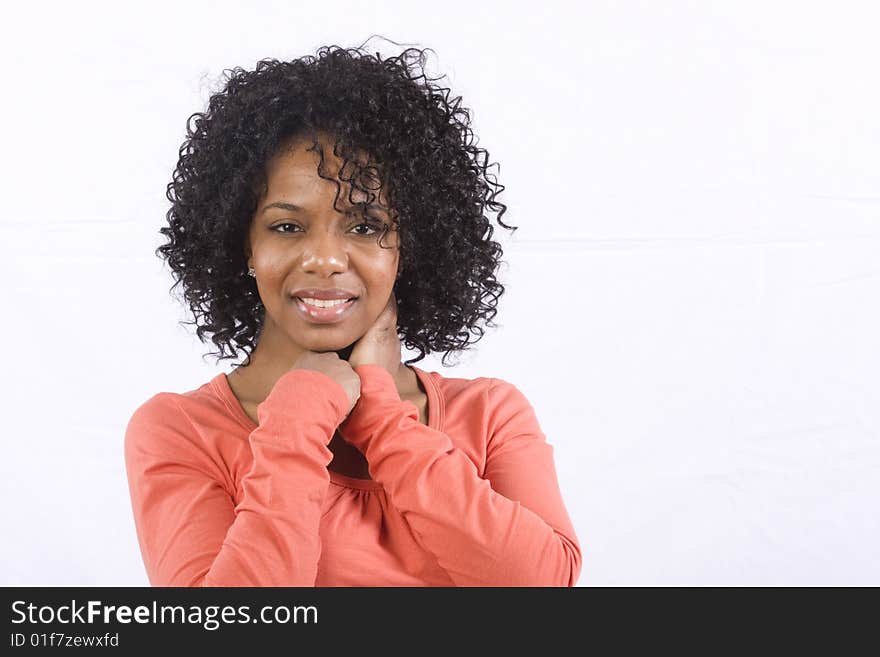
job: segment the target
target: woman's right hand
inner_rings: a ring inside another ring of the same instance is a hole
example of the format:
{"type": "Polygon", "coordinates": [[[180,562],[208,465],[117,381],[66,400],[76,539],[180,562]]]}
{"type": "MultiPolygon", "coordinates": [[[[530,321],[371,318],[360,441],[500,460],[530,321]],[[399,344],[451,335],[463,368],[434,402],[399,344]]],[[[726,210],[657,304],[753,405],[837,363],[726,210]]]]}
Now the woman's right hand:
{"type": "Polygon", "coordinates": [[[305,350],[294,363],[290,370],[304,369],[322,372],[336,381],[343,387],[349,399],[349,407],[345,414],[346,418],[356,404],[360,396],[360,378],[346,360],[340,359],[336,352],[316,352],[305,350]]]}

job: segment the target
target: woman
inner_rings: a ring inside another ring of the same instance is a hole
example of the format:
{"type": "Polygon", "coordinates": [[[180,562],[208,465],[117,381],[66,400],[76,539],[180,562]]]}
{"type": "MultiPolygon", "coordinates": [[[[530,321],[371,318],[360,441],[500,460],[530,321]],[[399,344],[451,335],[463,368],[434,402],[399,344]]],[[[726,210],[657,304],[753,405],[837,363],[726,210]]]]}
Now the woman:
{"type": "Polygon", "coordinates": [[[150,583],[164,586],[574,586],[582,568],[580,548],[559,492],[552,453],[528,401],[515,386],[498,378],[449,378],[411,366],[431,351],[463,351],[483,320],[490,324],[504,287],[494,277],[502,253],[486,215],[494,210],[499,224],[506,207],[493,199],[503,188],[488,171],[488,152],[475,146],[468,110],[423,75],[424,52],[412,49],[388,60],[353,49],[330,47],[296,61],[262,60],[253,72],[233,68],[222,92],[212,95],[207,112],[194,114],[167,195],[172,204],[159,253],[167,259],[196,318],[200,340],[209,334],[222,358],[233,358],[240,348],[248,356],[242,365],[185,394],[158,393],[134,411],[125,435],[126,465],[138,538],[150,583]],[[401,337],[420,357],[401,364],[401,337]]]}

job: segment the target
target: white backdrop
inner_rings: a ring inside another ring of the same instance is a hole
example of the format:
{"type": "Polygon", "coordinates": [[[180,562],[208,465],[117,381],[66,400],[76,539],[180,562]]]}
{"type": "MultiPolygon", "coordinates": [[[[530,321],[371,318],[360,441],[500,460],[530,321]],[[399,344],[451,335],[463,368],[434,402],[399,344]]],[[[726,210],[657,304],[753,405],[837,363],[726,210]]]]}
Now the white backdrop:
{"type": "Polygon", "coordinates": [[[190,113],[202,110],[223,68],[314,53],[320,45],[355,46],[374,34],[436,50],[435,64],[472,110],[480,143],[498,163],[515,238],[501,230],[507,264],[500,279],[509,286],[493,330],[452,369],[432,357],[416,365],[451,376],[503,378],[517,385],[531,401],[555,454],[560,484],[585,555],[580,585],[879,585],[880,417],[880,109],[878,11],[873,2],[512,2],[372,3],[212,2],[156,3],[133,9],[117,3],[62,3],[6,9],[0,34],[3,69],[0,106],[4,311],[3,435],[0,585],[147,585],[129,504],[122,449],[124,429],[133,409],[158,391],[189,391],[233,364],[200,357],[210,349],[177,322],[189,315],[168,293],[171,275],[154,253],[168,205],[164,195],[190,113]]]}

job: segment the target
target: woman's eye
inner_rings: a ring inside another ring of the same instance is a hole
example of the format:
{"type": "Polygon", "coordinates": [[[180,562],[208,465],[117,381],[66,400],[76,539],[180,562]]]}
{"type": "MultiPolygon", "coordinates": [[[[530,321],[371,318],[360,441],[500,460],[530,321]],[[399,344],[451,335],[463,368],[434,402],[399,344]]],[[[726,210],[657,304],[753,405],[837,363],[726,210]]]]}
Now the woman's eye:
{"type": "MultiPolygon", "coordinates": [[[[351,228],[358,236],[371,236],[381,231],[384,227],[384,223],[380,222],[362,222],[351,228]]],[[[273,232],[288,233],[298,232],[301,230],[298,225],[290,223],[275,224],[271,229],[273,232]]]]}
{"type": "Polygon", "coordinates": [[[363,222],[356,225],[353,230],[357,231],[365,228],[369,230],[369,232],[358,232],[357,234],[364,236],[372,235],[379,231],[383,229],[383,224],[376,222],[371,223],[363,222]]]}
{"type": "Polygon", "coordinates": [[[289,232],[291,231],[283,230],[277,230],[283,227],[289,227],[298,228],[298,226],[294,224],[288,223],[282,223],[284,224],[279,224],[273,227],[272,230],[276,232],[289,232]]]}

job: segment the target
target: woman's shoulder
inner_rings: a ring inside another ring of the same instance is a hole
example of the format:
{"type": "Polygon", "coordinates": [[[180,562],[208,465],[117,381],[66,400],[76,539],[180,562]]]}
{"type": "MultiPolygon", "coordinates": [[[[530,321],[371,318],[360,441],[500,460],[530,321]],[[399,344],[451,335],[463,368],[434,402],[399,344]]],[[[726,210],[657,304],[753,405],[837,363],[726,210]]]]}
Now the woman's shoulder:
{"type": "Polygon", "coordinates": [[[526,409],[531,410],[531,406],[526,396],[517,385],[506,379],[498,376],[480,376],[471,378],[447,376],[435,371],[425,372],[438,391],[447,412],[466,411],[471,415],[475,413],[497,420],[513,413],[518,413],[526,409]]]}
{"type": "Polygon", "coordinates": [[[471,378],[449,376],[433,371],[427,371],[423,370],[443,393],[446,398],[450,399],[458,396],[495,395],[500,391],[507,392],[517,388],[515,384],[503,378],[492,376],[479,376],[471,378]]]}
{"type": "Polygon", "coordinates": [[[164,391],[156,392],[135,408],[133,415],[139,415],[172,417],[187,414],[201,409],[206,411],[220,409],[223,405],[222,398],[218,395],[217,386],[220,374],[194,388],[180,392],[164,391]]]}
{"type": "Polygon", "coordinates": [[[184,437],[196,443],[203,432],[204,427],[230,421],[231,415],[225,401],[217,388],[221,374],[195,388],[181,392],[161,391],[154,394],[136,407],[129,420],[126,430],[126,442],[160,439],[165,436],[184,437]]]}
{"type": "Polygon", "coordinates": [[[124,450],[126,465],[131,481],[137,482],[149,473],[167,473],[174,472],[206,476],[226,487],[227,491],[234,491],[227,462],[235,452],[236,437],[240,432],[214,390],[215,381],[211,380],[196,388],[183,392],[162,391],[154,394],[135,409],[125,429],[124,450]]]}
{"type": "Polygon", "coordinates": [[[500,376],[482,376],[471,378],[445,376],[436,372],[429,372],[430,379],[440,393],[439,426],[474,462],[482,476],[491,456],[502,452],[505,445],[513,445],[512,441],[541,442],[545,440],[533,408],[526,396],[517,385],[500,376]]]}

